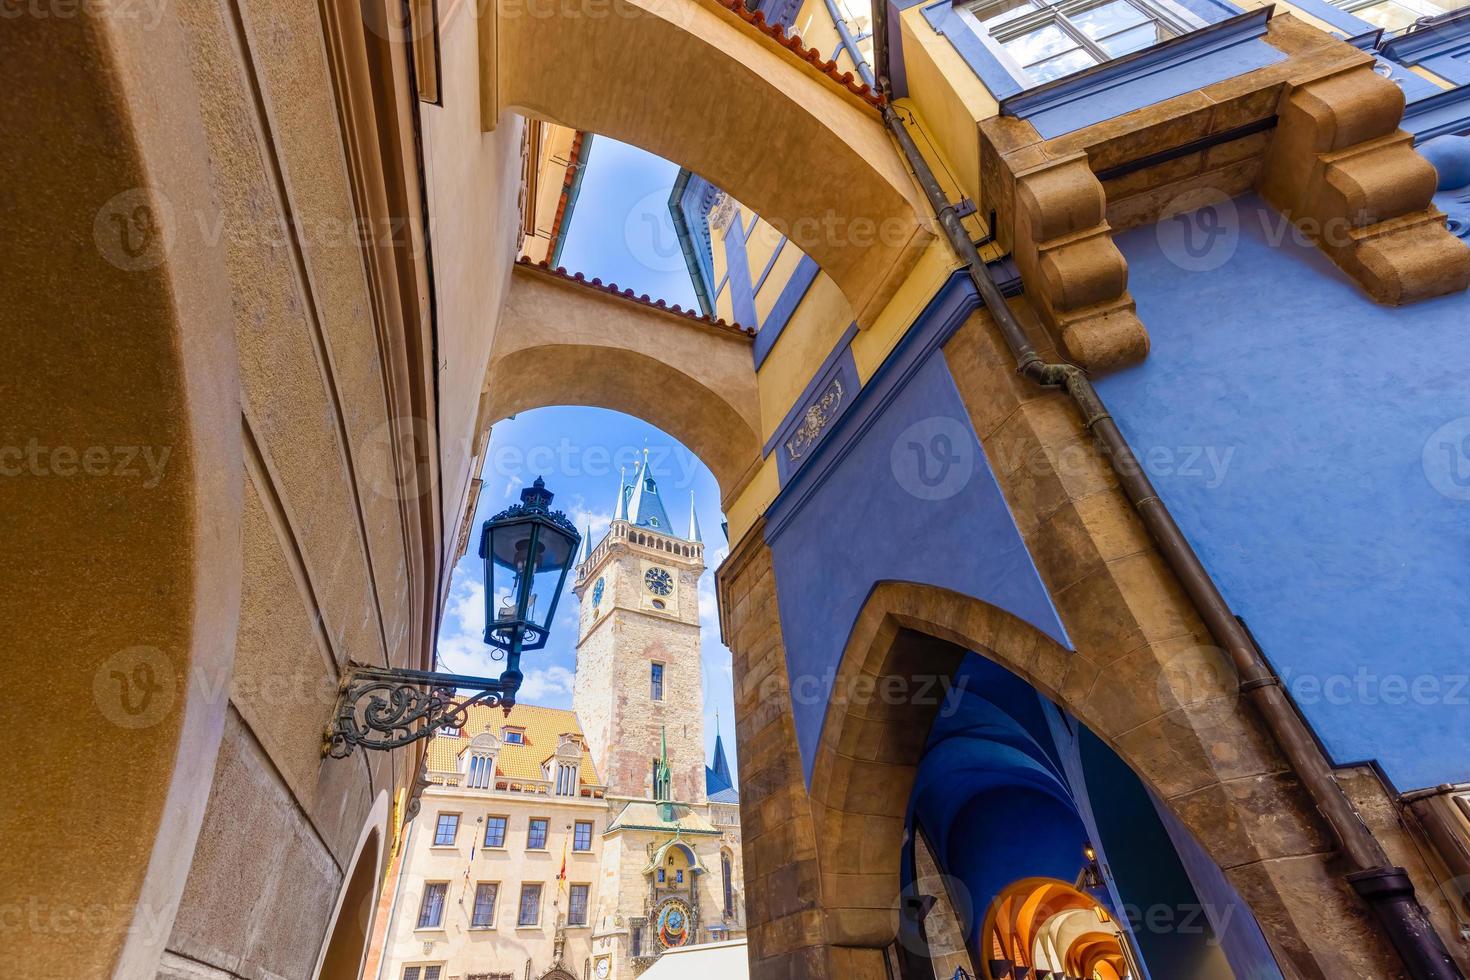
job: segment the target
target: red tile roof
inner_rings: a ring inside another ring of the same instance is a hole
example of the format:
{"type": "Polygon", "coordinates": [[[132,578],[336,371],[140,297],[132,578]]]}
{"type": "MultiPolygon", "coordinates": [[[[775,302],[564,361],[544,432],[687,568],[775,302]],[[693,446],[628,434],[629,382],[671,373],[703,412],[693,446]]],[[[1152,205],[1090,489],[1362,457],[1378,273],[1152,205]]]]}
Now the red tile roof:
{"type": "Polygon", "coordinates": [[[678,304],[670,305],[663,299],[651,299],[648,294],[635,294],[632,289],[624,289],[613,283],[604,284],[600,278],[588,279],[582,272],[572,273],[562,266],[552,268],[547,261],[535,262],[523,258],[516,260],[518,265],[571,282],[575,282],[641,305],[678,315],[712,328],[751,338],[755,336],[756,329],[726,322],[723,318],[710,318],[693,309],[685,310],[678,304]]]}
{"type": "Polygon", "coordinates": [[[569,161],[565,171],[557,207],[551,228],[548,255],[555,255],[557,243],[565,229],[570,193],[580,165],[581,150],[587,133],[578,129],[574,134],[569,155],[569,161]]]}
{"type": "Polygon", "coordinates": [[[823,59],[818,50],[805,46],[798,33],[788,34],[782,24],[768,25],[762,11],[749,11],[742,0],[718,0],[721,4],[808,63],[876,108],[881,108],[886,102],[886,98],[866,83],[858,81],[851,72],[839,72],[835,61],[823,59]]]}

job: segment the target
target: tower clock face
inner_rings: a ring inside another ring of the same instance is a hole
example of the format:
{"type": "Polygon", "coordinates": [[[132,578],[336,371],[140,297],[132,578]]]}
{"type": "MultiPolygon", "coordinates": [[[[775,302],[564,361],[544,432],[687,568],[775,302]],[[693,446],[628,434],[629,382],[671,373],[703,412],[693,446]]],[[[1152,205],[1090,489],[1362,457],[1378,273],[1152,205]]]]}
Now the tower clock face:
{"type": "Polygon", "coordinates": [[[592,599],[595,606],[600,604],[605,592],[605,579],[600,577],[595,583],[592,595],[592,599]]]}
{"type": "Polygon", "coordinates": [[[668,596],[673,590],[673,581],[671,575],[666,569],[655,567],[647,570],[644,577],[646,587],[653,594],[661,597],[668,596]]]}

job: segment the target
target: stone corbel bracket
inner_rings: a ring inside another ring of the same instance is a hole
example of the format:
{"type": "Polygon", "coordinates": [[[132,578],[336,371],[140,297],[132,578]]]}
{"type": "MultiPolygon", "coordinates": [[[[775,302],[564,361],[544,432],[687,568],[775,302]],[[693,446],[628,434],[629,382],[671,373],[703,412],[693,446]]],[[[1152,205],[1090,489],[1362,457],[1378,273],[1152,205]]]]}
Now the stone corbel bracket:
{"type": "Polygon", "coordinates": [[[1412,135],[1398,128],[1406,105],[1401,88],[1365,64],[1289,89],[1279,107],[1279,124],[1268,154],[1261,186],[1262,195],[1319,245],[1322,251],[1379,303],[1398,305],[1463,290],[1470,286],[1470,251],[1447,230],[1445,215],[1431,204],[1437,181],[1435,169],[1414,150],[1412,135]]]}
{"type": "Polygon", "coordinates": [[[1142,361],[1149,351],[1149,337],[1127,288],[1127,262],[1111,238],[1112,229],[1106,218],[1106,196],[1083,151],[1050,156],[1037,145],[1039,138],[1029,122],[999,117],[982,124],[982,180],[986,197],[996,205],[996,235],[1012,252],[1034,307],[1053,333],[1063,354],[1070,360],[1091,370],[1106,370],[1142,361]]]}

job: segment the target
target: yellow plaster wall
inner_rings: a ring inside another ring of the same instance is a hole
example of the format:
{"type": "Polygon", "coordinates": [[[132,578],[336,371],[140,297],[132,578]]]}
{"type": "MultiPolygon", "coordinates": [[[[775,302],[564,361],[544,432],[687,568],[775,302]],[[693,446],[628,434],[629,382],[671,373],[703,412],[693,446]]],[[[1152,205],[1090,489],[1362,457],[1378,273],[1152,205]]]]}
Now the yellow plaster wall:
{"type": "MultiPolygon", "coordinates": [[[[804,256],[799,248],[788,242],[783,248],[764,284],[757,290],[755,303],[758,316],[763,323],[804,256]]],[[[763,226],[757,231],[758,235],[769,226],[763,226]]]]}
{"type": "Polygon", "coordinates": [[[935,240],[925,252],[914,270],[879,316],[873,327],[856,335],[851,346],[859,378],[865,384],[949,276],[960,264],[944,241],[935,240]]]}
{"type": "Polygon", "coordinates": [[[726,510],[726,517],[729,528],[729,539],[732,543],[739,542],[761,517],[780,492],[780,486],[775,457],[771,455],[766,458],[757,474],[740,495],[726,510]]]}
{"type": "MultiPolygon", "coordinates": [[[[921,7],[915,6],[900,15],[905,70],[909,92],[906,103],[926,120],[929,132],[947,167],[935,167],[942,180],[946,179],[945,170],[950,171],[966,195],[978,201],[980,192],[978,122],[998,114],[998,103],[947,39],[937,34],[923,17],[921,7]]],[[[933,151],[920,140],[920,149],[928,155],[933,151]]]]}
{"type": "Polygon", "coordinates": [[[825,359],[852,321],[851,311],[840,291],[828,276],[819,272],[768,355],[758,374],[761,409],[761,435],[763,442],[773,434],[818,367],[825,359]]]}

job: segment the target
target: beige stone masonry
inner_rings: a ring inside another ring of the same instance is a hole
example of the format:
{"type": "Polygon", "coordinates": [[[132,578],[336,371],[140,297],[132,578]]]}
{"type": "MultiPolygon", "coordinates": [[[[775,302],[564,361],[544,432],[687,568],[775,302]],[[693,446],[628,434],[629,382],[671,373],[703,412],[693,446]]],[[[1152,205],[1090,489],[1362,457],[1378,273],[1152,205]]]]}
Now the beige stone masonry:
{"type": "Polygon", "coordinates": [[[1026,120],[1001,115],[979,123],[982,196],[997,211],[997,236],[1013,253],[1031,299],[1064,358],[1101,372],[1146,358],[1150,341],[1127,289],[1127,265],[1111,239],[1113,231],[1155,222],[1177,211],[1256,190],[1289,217],[1378,302],[1403,303],[1463,289],[1470,283],[1470,251],[1444,228],[1444,218],[1431,205],[1435,172],[1413,149],[1412,137],[1397,128],[1403,112],[1403,94],[1392,82],[1377,75],[1367,54],[1284,13],[1271,19],[1264,40],[1288,56],[1274,64],[1045,141],[1026,120]],[[1224,140],[1152,165],[1146,158],[1214,137],[1224,140]],[[1113,168],[1146,164],[1114,175],[1113,168]]]}
{"type": "Polygon", "coordinates": [[[1433,167],[1414,151],[1412,135],[1398,128],[1405,102],[1401,88],[1366,65],[1359,65],[1291,89],[1281,104],[1277,131],[1270,150],[1261,189],[1265,198],[1314,239],[1328,256],[1378,302],[1397,305],[1465,289],[1470,283],[1470,251],[1445,227],[1445,217],[1431,204],[1437,181],[1433,167]]]}

